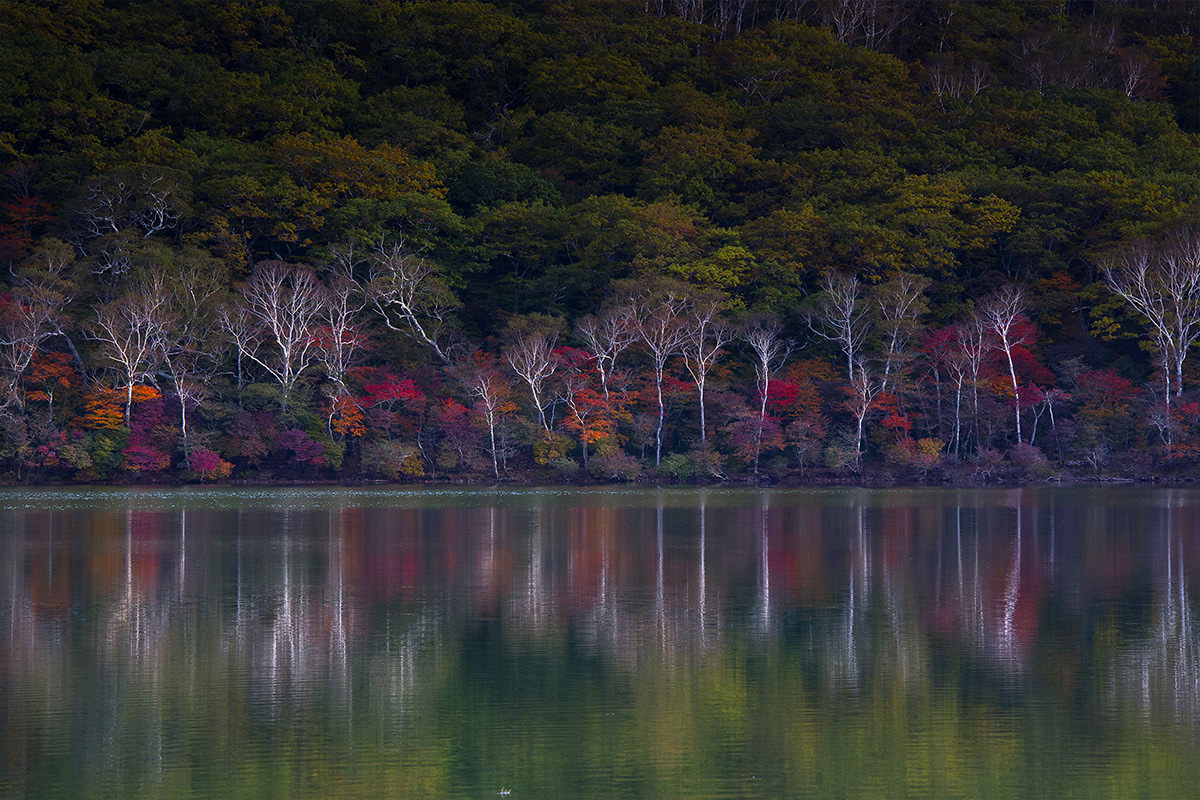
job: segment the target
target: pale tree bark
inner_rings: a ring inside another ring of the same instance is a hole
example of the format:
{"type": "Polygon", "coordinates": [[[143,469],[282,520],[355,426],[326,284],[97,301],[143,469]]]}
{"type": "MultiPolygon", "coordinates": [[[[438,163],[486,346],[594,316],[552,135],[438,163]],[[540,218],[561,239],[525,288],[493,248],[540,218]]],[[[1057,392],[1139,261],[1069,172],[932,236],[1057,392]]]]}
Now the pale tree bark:
{"type": "Polygon", "coordinates": [[[688,305],[682,295],[672,290],[664,292],[649,292],[634,300],[635,315],[638,321],[639,338],[649,353],[655,380],[658,414],[655,432],[655,467],[661,464],[662,437],[665,417],[665,404],[663,396],[666,363],[674,356],[680,354],[686,335],[682,317],[688,305]]]}
{"type": "Polygon", "coordinates": [[[359,317],[366,305],[360,286],[349,272],[336,267],[329,278],[327,299],[320,322],[321,331],[317,358],[325,369],[326,377],[333,384],[338,395],[349,394],[346,384],[346,373],[354,364],[356,355],[365,343],[365,337],[359,328],[359,317]]]}
{"type": "Polygon", "coordinates": [[[64,312],[78,293],[78,285],[75,274],[78,268],[75,251],[68,243],[52,238],[46,238],[35,250],[20,269],[14,273],[14,286],[28,293],[27,302],[44,307],[47,312],[44,316],[53,336],[60,337],[64,342],[80,374],[87,376],[87,366],[67,330],[70,318],[64,312]]]}
{"type": "Polygon", "coordinates": [[[458,304],[449,289],[436,275],[433,264],[419,253],[409,248],[402,238],[392,243],[381,241],[370,257],[371,269],[366,296],[382,317],[388,328],[405,334],[430,348],[444,364],[452,364],[448,319],[458,304]]]}
{"type": "Polygon", "coordinates": [[[823,286],[824,295],[816,310],[807,315],[808,326],[817,336],[837,344],[846,357],[848,381],[854,381],[861,352],[865,344],[870,325],[867,305],[863,300],[863,288],[856,276],[831,273],[826,276],[823,286]]]}
{"type": "Polygon", "coordinates": [[[733,329],[720,315],[720,298],[696,298],[690,305],[683,318],[684,332],[681,350],[686,368],[697,386],[699,408],[701,443],[707,443],[705,393],[707,378],[724,348],[734,337],[733,329]]]}
{"type": "Polygon", "coordinates": [[[259,346],[262,332],[254,323],[244,306],[236,303],[225,303],[218,308],[218,324],[228,343],[233,345],[235,354],[235,374],[239,408],[241,404],[241,392],[245,385],[245,368],[246,354],[259,346]]]}
{"type": "Polygon", "coordinates": [[[538,423],[549,433],[550,427],[544,408],[546,382],[560,367],[560,359],[555,351],[559,333],[559,321],[542,314],[532,314],[522,318],[514,319],[508,328],[506,335],[507,342],[503,350],[505,359],[513,370],[528,386],[536,411],[538,423]]]}
{"type": "Polygon", "coordinates": [[[908,343],[919,328],[920,320],[929,308],[924,293],[932,281],[928,278],[900,271],[892,278],[874,289],[873,298],[879,313],[879,333],[884,345],[884,368],[880,383],[880,391],[887,391],[893,368],[899,369],[907,355],[908,343]]]}
{"type": "Polygon", "coordinates": [[[160,354],[161,368],[180,403],[180,417],[184,462],[189,470],[191,452],[188,422],[188,403],[199,403],[207,393],[208,382],[219,366],[219,349],[210,341],[215,299],[221,287],[208,263],[197,260],[184,265],[168,287],[160,354]]]}
{"type": "Polygon", "coordinates": [[[255,330],[247,343],[253,346],[243,350],[243,354],[263,368],[281,385],[281,408],[287,409],[290,396],[299,378],[315,361],[318,351],[318,329],[327,305],[327,293],[309,268],[277,262],[263,262],[255,270],[246,286],[244,299],[241,305],[245,315],[255,330]]]}
{"type": "Polygon", "coordinates": [[[979,415],[978,384],[983,360],[989,349],[988,331],[978,315],[972,314],[966,321],[955,326],[955,347],[948,355],[947,363],[955,385],[955,425],[954,432],[955,452],[961,455],[962,440],[961,435],[961,409],[964,389],[970,387],[972,402],[972,431],[978,448],[978,419],[979,415]]]}
{"type": "Polygon", "coordinates": [[[576,333],[584,343],[588,352],[594,357],[606,401],[610,399],[609,382],[618,356],[638,340],[638,328],[632,308],[629,304],[620,304],[605,309],[597,316],[588,316],[581,319],[576,326],[576,333]]]}
{"type": "Polygon", "coordinates": [[[870,376],[865,365],[859,362],[856,366],[857,371],[850,383],[851,392],[850,409],[855,417],[856,425],[856,438],[855,465],[856,469],[860,466],[863,449],[865,418],[871,407],[872,403],[880,390],[880,386],[870,376]]]}
{"type": "Polygon", "coordinates": [[[785,362],[792,349],[792,343],[783,337],[781,325],[774,319],[757,318],[746,324],[741,333],[741,338],[750,345],[755,354],[756,385],[759,402],[758,422],[755,441],[754,474],[757,474],[761,447],[762,432],[764,428],[769,384],[772,377],[785,362]]]}
{"type": "Polygon", "coordinates": [[[130,294],[98,307],[89,337],[98,342],[104,357],[115,365],[125,389],[124,420],[126,427],[130,424],[134,386],[141,381],[152,381],[160,363],[167,317],[167,294],[163,286],[156,280],[133,290],[130,294]]]}
{"type": "Polygon", "coordinates": [[[324,368],[325,374],[330,384],[326,391],[330,399],[326,420],[326,429],[334,437],[334,419],[338,412],[340,399],[352,394],[346,384],[346,374],[353,364],[356,354],[365,343],[365,337],[358,327],[358,316],[365,306],[358,283],[349,270],[340,266],[335,266],[330,277],[326,304],[320,325],[317,358],[324,368]]]}
{"type": "Polygon", "coordinates": [[[585,401],[590,391],[591,378],[586,370],[575,367],[568,367],[562,376],[561,383],[562,396],[571,420],[579,431],[583,467],[587,468],[589,456],[587,432],[587,419],[596,412],[596,406],[585,401]]]}
{"type": "Polygon", "coordinates": [[[1015,429],[1017,443],[1022,443],[1020,390],[1012,354],[1015,347],[1024,344],[1025,340],[1018,327],[1024,311],[1024,292],[1019,286],[1007,285],[998,290],[981,304],[978,310],[981,319],[991,333],[996,337],[994,347],[1003,351],[1006,359],[1014,395],[1015,429]]]}
{"type": "Polygon", "coordinates": [[[1120,87],[1130,100],[1138,100],[1147,95],[1157,82],[1159,76],[1157,66],[1153,58],[1148,52],[1138,49],[1127,49],[1119,51],[1118,74],[1120,87]]]}
{"type": "Polygon", "coordinates": [[[1178,234],[1163,243],[1138,242],[1121,257],[1101,264],[1106,282],[1111,291],[1124,299],[1148,323],[1155,346],[1161,357],[1165,401],[1169,409],[1172,395],[1179,397],[1184,392],[1183,376],[1188,350],[1200,337],[1200,232],[1192,231],[1178,234]]]}
{"type": "Polygon", "coordinates": [[[910,16],[907,4],[901,0],[829,0],[824,16],[825,23],[831,27],[836,38],[843,43],[859,44],[875,50],[888,41],[910,16]]]}
{"type": "Polygon", "coordinates": [[[75,214],[75,223],[86,237],[99,237],[120,232],[127,229],[137,229],[144,238],[178,226],[184,211],[184,179],[181,173],[163,168],[143,166],[134,168],[116,170],[109,174],[92,180],[85,187],[83,200],[75,214]]]}
{"type": "Polygon", "coordinates": [[[489,433],[489,447],[496,479],[500,479],[500,463],[496,439],[496,432],[502,409],[508,401],[511,386],[498,370],[488,367],[484,367],[477,370],[467,378],[466,385],[471,394],[478,399],[478,406],[482,411],[489,433]]]}
{"type": "Polygon", "coordinates": [[[4,384],[4,396],[0,398],[0,409],[12,407],[22,414],[25,406],[21,383],[25,373],[44,341],[60,331],[63,311],[70,298],[46,283],[21,277],[10,291],[7,304],[0,306],[0,371],[4,384]]]}

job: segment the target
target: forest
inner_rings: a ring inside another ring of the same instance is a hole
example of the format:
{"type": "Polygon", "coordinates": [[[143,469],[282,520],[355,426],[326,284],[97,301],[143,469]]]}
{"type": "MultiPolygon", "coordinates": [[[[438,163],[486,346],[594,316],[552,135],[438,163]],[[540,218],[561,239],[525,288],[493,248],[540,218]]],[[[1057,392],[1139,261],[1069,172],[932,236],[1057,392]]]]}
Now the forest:
{"type": "Polygon", "coordinates": [[[0,483],[240,481],[645,482],[991,482],[1078,478],[1184,480],[1200,478],[1200,369],[1189,355],[1200,334],[1200,5],[1190,0],[262,0],[0,2],[0,483]]]}

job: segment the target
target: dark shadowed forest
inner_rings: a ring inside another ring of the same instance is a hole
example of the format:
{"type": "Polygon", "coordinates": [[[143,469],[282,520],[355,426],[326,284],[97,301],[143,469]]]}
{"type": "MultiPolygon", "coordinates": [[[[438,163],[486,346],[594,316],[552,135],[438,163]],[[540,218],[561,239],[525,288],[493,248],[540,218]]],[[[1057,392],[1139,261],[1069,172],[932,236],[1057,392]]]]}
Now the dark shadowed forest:
{"type": "Polygon", "coordinates": [[[1200,3],[1186,0],[592,0],[537,2],[310,0],[132,2],[0,0],[0,478],[6,482],[302,480],[479,481],[1003,481],[1079,477],[1181,480],[1200,477],[1200,370],[1189,354],[1200,333],[1200,3]]]}

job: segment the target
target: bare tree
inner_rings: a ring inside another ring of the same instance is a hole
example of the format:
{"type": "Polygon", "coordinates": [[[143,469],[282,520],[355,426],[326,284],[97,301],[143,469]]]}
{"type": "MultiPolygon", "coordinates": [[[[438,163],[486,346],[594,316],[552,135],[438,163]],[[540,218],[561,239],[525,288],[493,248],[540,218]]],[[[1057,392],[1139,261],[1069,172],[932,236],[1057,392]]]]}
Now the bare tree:
{"type": "Polygon", "coordinates": [[[825,7],[824,22],[831,27],[835,36],[839,41],[850,44],[860,44],[873,49],[878,49],[889,40],[909,16],[907,5],[901,0],[831,0],[825,7]]]}
{"type": "Polygon", "coordinates": [[[1021,423],[1021,403],[1019,383],[1015,371],[1013,356],[1013,349],[1026,341],[1019,325],[1024,312],[1024,293],[1022,288],[1011,284],[1000,288],[982,303],[978,310],[981,320],[996,338],[993,346],[1004,352],[1008,366],[1014,398],[1016,440],[1019,444],[1022,440],[1021,423]]]}
{"type": "Polygon", "coordinates": [[[0,409],[12,406],[19,412],[24,411],[24,397],[20,388],[23,376],[45,340],[61,331],[63,311],[71,298],[61,290],[61,282],[52,274],[36,271],[14,275],[14,286],[9,290],[7,302],[0,303],[0,374],[5,385],[4,396],[0,398],[0,409]]]}
{"type": "Polygon", "coordinates": [[[53,335],[62,339],[81,374],[86,374],[86,365],[67,329],[69,318],[64,312],[73,300],[78,290],[76,276],[77,264],[75,251],[68,243],[52,238],[46,238],[33,252],[18,272],[14,273],[14,285],[29,293],[29,299],[36,305],[44,305],[49,309],[46,318],[53,335]]]}
{"type": "Polygon", "coordinates": [[[188,405],[199,403],[207,393],[208,382],[219,367],[219,349],[210,341],[216,295],[220,292],[221,282],[211,262],[200,259],[192,259],[182,264],[168,286],[163,318],[163,334],[160,340],[161,369],[180,403],[181,435],[185,466],[191,468],[188,417],[188,405]]]}
{"type": "Polygon", "coordinates": [[[75,223],[86,237],[93,238],[120,232],[128,228],[140,230],[143,236],[148,236],[176,226],[182,217],[184,206],[184,174],[162,167],[142,166],[137,168],[120,169],[89,181],[83,189],[83,196],[75,215],[75,223]]]}
{"type": "Polygon", "coordinates": [[[127,427],[130,423],[134,386],[143,381],[152,381],[161,360],[166,319],[167,291],[157,280],[136,288],[131,293],[98,307],[89,337],[99,343],[105,359],[115,364],[125,389],[124,418],[127,427]]]}
{"type": "Polygon", "coordinates": [[[432,349],[444,364],[452,364],[449,340],[448,318],[458,304],[449,289],[437,276],[432,263],[407,245],[402,237],[390,243],[381,240],[371,255],[371,270],[366,295],[390,329],[407,334],[432,349]]]}
{"type": "Polygon", "coordinates": [[[849,405],[856,422],[856,435],[855,464],[856,468],[860,465],[863,446],[865,418],[880,390],[880,386],[869,374],[865,364],[859,363],[857,367],[857,372],[849,384],[851,391],[849,405]]]}
{"type": "Polygon", "coordinates": [[[336,394],[341,395],[350,393],[345,383],[346,372],[353,365],[356,354],[365,343],[365,337],[358,326],[359,315],[366,306],[360,287],[349,271],[340,267],[335,267],[330,275],[326,302],[321,319],[321,330],[317,355],[336,394]]]}
{"type": "Polygon", "coordinates": [[[587,468],[589,455],[588,419],[596,415],[601,406],[592,401],[595,394],[591,388],[591,378],[585,361],[583,364],[567,364],[561,378],[562,396],[569,415],[567,422],[578,431],[579,435],[583,466],[587,468]]]}
{"type": "Polygon", "coordinates": [[[879,311],[879,332],[884,345],[884,368],[880,383],[880,391],[887,391],[893,366],[906,357],[908,343],[919,328],[920,319],[929,308],[924,292],[931,282],[929,278],[899,271],[893,278],[874,288],[873,298],[879,311]]]}
{"type": "Polygon", "coordinates": [[[547,432],[551,429],[544,410],[544,393],[546,382],[559,368],[560,361],[555,351],[562,321],[542,314],[531,314],[515,318],[509,324],[505,337],[504,355],[511,368],[528,385],[536,410],[538,422],[547,432]]]}
{"type": "Polygon", "coordinates": [[[680,347],[686,368],[696,384],[698,393],[701,442],[707,443],[706,429],[705,390],[707,378],[723,348],[734,339],[733,328],[720,316],[721,298],[715,297],[696,297],[688,306],[683,318],[684,334],[680,347]]]}
{"type": "Polygon", "coordinates": [[[959,453],[962,441],[961,432],[961,409],[964,389],[969,387],[972,394],[972,414],[974,439],[977,448],[979,444],[978,418],[979,414],[978,383],[983,360],[989,349],[988,329],[978,314],[972,313],[967,320],[955,326],[955,348],[951,351],[947,362],[955,385],[955,424],[954,433],[955,451],[959,453]]]}
{"type": "Polygon", "coordinates": [[[681,293],[671,288],[650,290],[635,299],[634,305],[640,340],[649,353],[655,380],[658,412],[655,434],[655,466],[659,466],[661,462],[662,435],[665,417],[665,407],[663,392],[666,365],[673,356],[680,354],[686,335],[683,317],[687,304],[681,293]]]}
{"type": "Polygon", "coordinates": [[[1118,51],[1119,61],[1118,74],[1120,87],[1131,101],[1141,99],[1151,92],[1158,80],[1158,69],[1154,59],[1148,52],[1138,49],[1126,49],[1118,51]]]}
{"type": "Polygon", "coordinates": [[[239,394],[239,408],[241,401],[240,394],[246,382],[245,375],[246,354],[259,346],[260,338],[260,330],[252,319],[244,305],[236,302],[226,302],[218,308],[218,324],[229,343],[234,346],[236,387],[239,394]]]}
{"type": "Polygon", "coordinates": [[[260,365],[281,385],[281,407],[286,410],[294,386],[302,374],[315,360],[319,349],[317,331],[327,305],[327,293],[310,269],[277,261],[261,263],[255,270],[246,286],[244,299],[240,306],[252,327],[248,330],[248,338],[235,340],[243,355],[260,365]]]}
{"type": "Polygon", "coordinates": [[[465,384],[470,393],[478,399],[477,407],[481,409],[488,429],[489,439],[489,447],[496,479],[500,479],[500,464],[496,439],[497,428],[504,406],[509,403],[508,397],[512,387],[500,371],[490,366],[485,365],[479,367],[466,377],[465,384]]]}
{"type": "Polygon", "coordinates": [[[831,273],[826,276],[823,286],[823,296],[816,310],[807,315],[808,326],[812,332],[824,339],[836,343],[846,356],[849,381],[853,381],[857,373],[858,362],[870,328],[867,304],[863,302],[862,286],[856,276],[831,273]]]}
{"type": "Polygon", "coordinates": [[[73,243],[80,253],[89,255],[95,274],[116,278],[131,270],[140,247],[139,241],[154,235],[176,231],[185,212],[188,192],[186,174],[164,167],[144,165],[118,169],[89,181],[84,186],[73,213],[73,243]]]}
{"type": "Polygon", "coordinates": [[[585,344],[587,351],[594,357],[606,400],[610,400],[609,382],[617,357],[638,340],[638,329],[632,308],[627,302],[607,307],[597,316],[588,316],[581,319],[576,326],[576,333],[585,344]]]}
{"type": "Polygon", "coordinates": [[[1108,287],[1133,307],[1149,324],[1153,341],[1161,360],[1165,402],[1169,408],[1172,395],[1179,397],[1183,392],[1184,366],[1188,351],[1200,336],[1200,232],[1192,231],[1177,234],[1163,243],[1137,242],[1124,255],[1101,264],[1108,287]]]}
{"type": "Polygon", "coordinates": [[[783,337],[782,329],[777,320],[759,317],[753,319],[743,327],[741,336],[751,347],[755,354],[756,385],[759,402],[759,412],[755,443],[754,473],[757,475],[770,379],[786,360],[792,349],[792,343],[783,337]]]}

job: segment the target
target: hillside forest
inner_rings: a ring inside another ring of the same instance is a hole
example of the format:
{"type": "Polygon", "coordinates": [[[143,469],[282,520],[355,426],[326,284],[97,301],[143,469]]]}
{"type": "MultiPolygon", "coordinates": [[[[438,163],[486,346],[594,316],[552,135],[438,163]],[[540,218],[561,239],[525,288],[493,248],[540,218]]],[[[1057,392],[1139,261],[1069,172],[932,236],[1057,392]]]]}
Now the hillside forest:
{"type": "Polygon", "coordinates": [[[1079,477],[1181,480],[1200,476],[1200,372],[1191,350],[1200,335],[1200,5],[1190,0],[256,0],[0,2],[0,480],[12,483],[307,480],[466,481],[995,481],[1079,477]]]}

